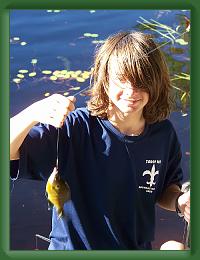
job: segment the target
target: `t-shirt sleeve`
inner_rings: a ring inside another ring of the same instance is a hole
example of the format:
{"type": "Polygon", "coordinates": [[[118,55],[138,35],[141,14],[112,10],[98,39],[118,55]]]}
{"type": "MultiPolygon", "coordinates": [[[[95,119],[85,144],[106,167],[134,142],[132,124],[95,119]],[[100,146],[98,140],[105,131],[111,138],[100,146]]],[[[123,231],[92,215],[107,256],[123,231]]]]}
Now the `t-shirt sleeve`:
{"type": "Polygon", "coordinates": [[[181,183],[183,179],[183,173],[181,165],[182,154],[181,150],[181,146],[178,139],[177,135],[173,127],[172,130],[171,135],[169,139],[170,145],[170,150],[168,159],[168,163],[165,181],[164,184],[164,189],[165,189],[172,184],[176,184],[177,185],[181,188],[181,183]]]}
{"type": "MultiPolygon", "coordinates": [[[[87,127],[83,127],[85,119],[84,120],[85,115],[84,113],[73,111],[68,115],[62,128],[57,129],[50,125],[40,124],[32,128],[22,144],[20,148],[19,173],[19,177],[22,178],[40,180],[47,180],[56,165],[57,157],[58,155],[59,163],[58,161],[59,171],[62,166],[67,164],[69,169],[74,160],[74,146],[79,147],[82,134],[87,127]],[[58,152],[57,149],[57,143],[58,145],[58,152]]],[[[67,173],[62,168],[61,175],[67,173]]]]}
{"type": "Polygon", "coordinates": [[[21,178],[33,179],[40,180],[46,180],[49,176],[56,164],[56,160],[57,134],[58,133],[55,127],[48,125],[40,124],[35,126],[31,129],[29,133],[26,137],[20,148],[19,172],[20,179],[21,178]]]}

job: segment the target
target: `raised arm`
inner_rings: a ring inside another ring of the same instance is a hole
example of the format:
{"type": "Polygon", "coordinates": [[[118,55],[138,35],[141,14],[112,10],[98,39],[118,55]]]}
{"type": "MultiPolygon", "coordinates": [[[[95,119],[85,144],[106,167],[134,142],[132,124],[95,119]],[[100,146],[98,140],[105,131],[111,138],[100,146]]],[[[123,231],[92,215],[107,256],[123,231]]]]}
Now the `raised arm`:
{"type": "Polygon", "coordinates": [[[19,149],[25,138],[33,126],[40,122],[40,123],[49,124],[55,127],[61,127],[66,117],[69,112],[75,109],[74,103],[76,98],[72,96],[68,97],[65,97],[59,94],[54,94],[54,95],[36,102],[31,105],[15,116],[10,119],[10,160],[15,160],[19,159],[19,149]]]}

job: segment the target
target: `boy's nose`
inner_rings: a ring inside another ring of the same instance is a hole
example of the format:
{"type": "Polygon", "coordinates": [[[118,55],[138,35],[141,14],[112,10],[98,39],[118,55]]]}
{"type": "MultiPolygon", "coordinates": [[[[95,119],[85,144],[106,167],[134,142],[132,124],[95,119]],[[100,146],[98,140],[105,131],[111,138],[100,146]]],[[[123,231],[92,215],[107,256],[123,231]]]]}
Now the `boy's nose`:
{"type": "Polygon", "coordinates": [[[137,91],[137,90],[130,85],[127,85],[124,90],[124,94],[130,96],[137,91]]]}

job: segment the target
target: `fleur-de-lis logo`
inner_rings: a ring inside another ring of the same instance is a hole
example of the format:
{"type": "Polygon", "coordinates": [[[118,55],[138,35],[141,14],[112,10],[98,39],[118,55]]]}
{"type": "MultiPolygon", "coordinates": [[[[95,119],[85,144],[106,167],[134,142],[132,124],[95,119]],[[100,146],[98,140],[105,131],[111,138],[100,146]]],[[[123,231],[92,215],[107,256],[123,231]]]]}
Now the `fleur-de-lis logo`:
{"type": "Polygon", "coordinates": [[[143,172],[143,176],[148,174],[149,176],[150,174],[150,181],[145,182],[150,185],[151,188],[153,184],[154,186],[155,184],[154,180],[155,176],[155,175],[159,174],[159,171],[155,171],[155,164],[153,164],[151,171],[147,170],[143,172]]]}

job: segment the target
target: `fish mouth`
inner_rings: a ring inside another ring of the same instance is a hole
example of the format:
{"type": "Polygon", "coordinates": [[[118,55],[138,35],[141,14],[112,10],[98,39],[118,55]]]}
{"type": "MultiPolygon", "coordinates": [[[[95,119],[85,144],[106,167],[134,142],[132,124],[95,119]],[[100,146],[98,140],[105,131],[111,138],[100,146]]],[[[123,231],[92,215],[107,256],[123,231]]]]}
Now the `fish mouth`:
{"type": "Polygon", "coordinates": [[[58,172],[56,166],[53,170],[53,171],[50,176],[48,180],[50,184],[54,184],[52,183],[54,182],[56,177],[58,174],[58,172]]]}

